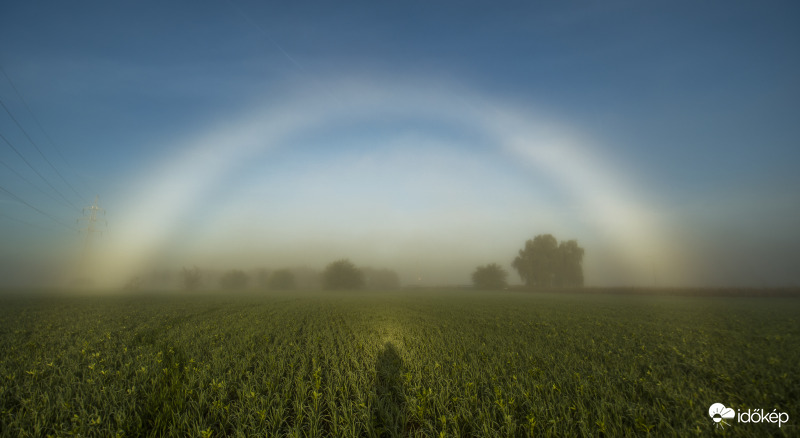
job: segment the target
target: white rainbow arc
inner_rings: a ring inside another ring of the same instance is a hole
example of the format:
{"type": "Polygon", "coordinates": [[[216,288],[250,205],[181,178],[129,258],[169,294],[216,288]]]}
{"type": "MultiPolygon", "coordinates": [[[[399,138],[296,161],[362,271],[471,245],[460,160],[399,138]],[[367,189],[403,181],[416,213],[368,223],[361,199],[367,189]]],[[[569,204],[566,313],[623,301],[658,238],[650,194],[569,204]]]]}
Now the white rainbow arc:
{"type": "Polygon", "coordinates": [[[355,120],[377,114],[407,116],[464,125],[480,131],[498,147],[500,152],[516,156],[521,164],[548,175],[568,190],[620,244],[619,250],[625,257],[632,271],[648,272],[654,252],[660,252],[658,262],[667,266],[674,257],[661,237],[652,208],[634,196],[617,176],[620,171],[590,155],[590,150],[574,131],[545,117],[472,93],[440,87],[401,86],[394,82],[391,86],[345,83],[330,84],[322,95],[303,94],[267,104],[239,119],[222,123],[182,142],[178,153],[166,161],[161,161],[140,180],[131,185],[136,189],[130,197],[129,209],[118,214],[123,221],[115,225],[115,238],[103,269],[103,283],[118,284],[143,268],[202,198],[238,164],[270,149],[285,146],[292,135],[341,120],[355,120]]]}

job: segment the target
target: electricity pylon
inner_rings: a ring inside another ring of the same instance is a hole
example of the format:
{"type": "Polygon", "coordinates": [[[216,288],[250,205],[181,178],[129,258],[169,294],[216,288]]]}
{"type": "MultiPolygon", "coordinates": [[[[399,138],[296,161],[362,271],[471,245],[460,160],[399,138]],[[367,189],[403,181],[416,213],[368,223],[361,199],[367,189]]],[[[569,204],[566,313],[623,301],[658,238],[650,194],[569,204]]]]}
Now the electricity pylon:
{"type": "Polygon", "coordinates": [[[93,206],[85,207],[81,212],[85,215],[76,222],[87,221],[87,226],[79,231],[86,231],[86,236],[84,242],[83,252],[81,258],[81,264],[78,282],[91,282],[90,267],[92,258],[91,253],[93,235],[98,232],[97,225],[98,221],[102,221],[107,227],[107,222],[103,219],[98,219],[98,213],[102,212],[105,217],[105,209],[98,207],[99,196],[96,195],[93,206]]]}

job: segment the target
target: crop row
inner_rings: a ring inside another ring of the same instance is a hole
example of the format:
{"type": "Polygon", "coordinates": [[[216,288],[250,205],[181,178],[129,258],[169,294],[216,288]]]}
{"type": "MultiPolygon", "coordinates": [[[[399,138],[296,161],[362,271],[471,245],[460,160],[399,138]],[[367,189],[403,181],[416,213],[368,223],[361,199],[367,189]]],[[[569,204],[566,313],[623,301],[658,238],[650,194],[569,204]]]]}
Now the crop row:
{"type": "MultiPolygon", "coordinates": [[[[738,299],[501,294],[461,292],[394,294],[277,295],[245,298],[79,298],[6,300],[0,316],[0,435],[5,436],[440,436],[679,435],[706,435],[714,428],[706,410],[714,403],[798,413],[800,394],[796,367],[800,360],[799,304],[792,299],[738,299]]],[[[721,432],[749,435],[771,425],[737,425],[721,432]]],[[[798,430],[791,423],[770,432],[791,435],[798,430]]]]}

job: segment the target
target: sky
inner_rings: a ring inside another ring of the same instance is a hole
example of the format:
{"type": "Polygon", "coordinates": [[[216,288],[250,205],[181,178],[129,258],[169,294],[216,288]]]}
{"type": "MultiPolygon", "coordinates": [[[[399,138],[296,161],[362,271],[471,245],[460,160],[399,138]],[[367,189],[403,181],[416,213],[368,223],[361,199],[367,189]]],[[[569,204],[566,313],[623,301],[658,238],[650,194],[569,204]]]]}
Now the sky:
{"type": "Polygon", "coordinates": [[[584,269],[587,286],[796,286],[800,284],[800,81],[800,7],[794,2],[440,2],[267,2],[219,0],[195,2],[2,2],[0,18],[0,287],[35,287],[64,284],[85,270],[104,285],[117,286],[146,271],[191,266],[221,270],[306,266],[320,270],[333,260],[349,257],[356,265],[396,269],[404,285],[467,285],[474,267],[495,262],[508,269],[512,284],[520,281],[510,264],[527,239],[549,232],[561,240],[576,239],[585,250],[584,269]],[[103,210],[87,251],[84,211],[97,197],[103,210]]]}

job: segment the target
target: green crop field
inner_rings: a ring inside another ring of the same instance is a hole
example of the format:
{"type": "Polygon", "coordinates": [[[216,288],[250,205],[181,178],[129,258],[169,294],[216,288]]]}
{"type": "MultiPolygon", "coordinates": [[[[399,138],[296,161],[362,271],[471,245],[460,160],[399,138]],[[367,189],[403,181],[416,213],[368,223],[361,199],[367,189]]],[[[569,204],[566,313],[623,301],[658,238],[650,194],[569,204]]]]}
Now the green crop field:
{"type": "Polygon", "coordinates": [[[800,414],[800,298],[644,296],[419,290],[406,293],[303,293],[241,297],[140,296],[136,297],[0,298],[0,434],[4,436],[432,436],[707,436],[798,435],[797,419],[800,414]],[[738,410],[755,409],[789,413],[784,424],[731,422],[724,428],[717,428],[708,413],[710,405],[718,402],[738,410]]]}

